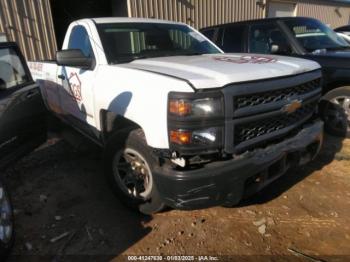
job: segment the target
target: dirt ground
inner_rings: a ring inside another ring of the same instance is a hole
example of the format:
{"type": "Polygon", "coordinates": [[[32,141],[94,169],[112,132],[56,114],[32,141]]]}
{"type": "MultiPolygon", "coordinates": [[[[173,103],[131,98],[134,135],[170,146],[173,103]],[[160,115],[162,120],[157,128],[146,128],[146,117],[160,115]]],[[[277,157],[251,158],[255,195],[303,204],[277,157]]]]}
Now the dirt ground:
{"type": "Polygon", "coordinates": [[[217,207],[204,210],[186,211],[169,210],[151,217],[142,216],[131,211],[121,205],[111,192],[104,178],[99,155],[90,151],[77,151],[64,141],[54,138],[29,156],[19,162],[5,172],[5,179],[11,192],[15,210],[16,228],[16,240],[11,260],[36,261],[88,261],[128,260],[126,255],[209,255],[216,256],[219,260],[250,261],[350,261],[350,140],[341,140],[328,136],[324,148],[316,161],[302,168],[292,170],[262,192],[234,208],[217,207]]]}

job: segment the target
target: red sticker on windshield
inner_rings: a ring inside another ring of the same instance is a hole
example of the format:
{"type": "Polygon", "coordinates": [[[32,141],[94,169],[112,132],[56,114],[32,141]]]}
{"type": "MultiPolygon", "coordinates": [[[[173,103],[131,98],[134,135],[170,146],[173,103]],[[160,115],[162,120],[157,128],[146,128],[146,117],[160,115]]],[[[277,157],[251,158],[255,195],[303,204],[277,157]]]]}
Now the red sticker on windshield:
{"type": "Polygon", "coordinates": [[[237,57],[232,57],[226,56],[214,57],[214,59],[220,61],[233,63],[240,64],[244,64],[248,63],[253,64],[258,64],[275,63],[279,60],[276,59],[271,57],[261,56],[257,56],[243,55],[245,56],[237,57]]]}

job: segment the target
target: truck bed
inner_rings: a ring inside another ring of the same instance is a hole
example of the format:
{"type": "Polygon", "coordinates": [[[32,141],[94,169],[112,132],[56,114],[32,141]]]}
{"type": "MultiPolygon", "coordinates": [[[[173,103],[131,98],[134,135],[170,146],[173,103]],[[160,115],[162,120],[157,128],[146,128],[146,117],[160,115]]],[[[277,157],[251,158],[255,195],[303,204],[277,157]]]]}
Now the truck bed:
{"type": "Polygon", "coordinates": [[[49,61],[42,61],[38,62],[28,61],[28,65],[32,75],[33,79],[39,83],[40,89],[42,93],[45,104],[48,109],[60,114],[59,99],[59,95],[58,97],[60,79],[58,77],[58,66],[55,61],[51,60],[49,61]]]}

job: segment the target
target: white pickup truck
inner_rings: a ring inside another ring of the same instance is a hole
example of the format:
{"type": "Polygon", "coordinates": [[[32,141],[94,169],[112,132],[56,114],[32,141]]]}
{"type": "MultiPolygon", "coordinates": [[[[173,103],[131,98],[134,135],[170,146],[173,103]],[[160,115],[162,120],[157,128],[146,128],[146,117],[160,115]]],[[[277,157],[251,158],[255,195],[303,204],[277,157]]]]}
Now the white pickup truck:
{"type": "Polygon", "coordinates": [[[49,110],[62,120],[105,149],[107,173],[114,190],[124,203],[146,214],[157,212],[167,206],[179,209],[203,208],[216,205],[235,205],[243,198],[259,190],[282,175],[288,168],[306,163],[314,158],[320,150],[323,134],[323,123],[316,118],[317,105],[321,94],[321,67],[315,62],[289,57],[236,54],[225,54],[204,36],[186,24],[146,19],[110,18],[80,20],[72,23],[68,28],[62,51],[58,51],[56,61],[48,62],[29,62],[31,72],[40,85],[44,100],[49,110]]]}

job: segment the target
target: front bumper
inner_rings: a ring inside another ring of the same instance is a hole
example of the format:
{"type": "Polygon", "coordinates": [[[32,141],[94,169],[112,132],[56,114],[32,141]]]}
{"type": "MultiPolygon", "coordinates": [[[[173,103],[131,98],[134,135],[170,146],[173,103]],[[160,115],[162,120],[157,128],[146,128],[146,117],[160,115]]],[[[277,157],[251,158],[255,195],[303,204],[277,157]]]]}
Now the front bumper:
{"type": "Polygon", "coordinates": [[[236,205],[243,197],[253,194],[258,191],[285,173],[291,167],[307,163],[317,155],[322,145],[323,139],[323,122],[317,121],[304,127],[297,135],[277,144],[261,149],[246,153],[232,160],[219,161],[208,164],[204,167],[192,170],[180,171],[175,170],[167,166],[157,167],[154,171],[154,176],[158,190],[163,201],[169,206],[178,209],[197,209],[226,204],[236,205]]]}

